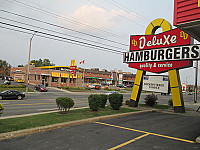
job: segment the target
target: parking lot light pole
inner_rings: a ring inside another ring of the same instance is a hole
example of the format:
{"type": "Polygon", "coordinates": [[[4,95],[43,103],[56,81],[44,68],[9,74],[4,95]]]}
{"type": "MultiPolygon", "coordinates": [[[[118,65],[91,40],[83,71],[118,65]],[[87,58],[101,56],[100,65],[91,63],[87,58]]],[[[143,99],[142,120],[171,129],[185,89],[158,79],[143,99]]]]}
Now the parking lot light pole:
{"type": "Polygon", "coordinates": [[[30,68],[29,70],[30,66],[30,60],[31,50],[31,46],[32,40],[36,32],[34,32],[34,33],[30,39],[30,43],[29,52],[28,62],[27,69],[27,81],[26,90],[26,94],[28,92],[29,78],[29,72],[30,68]]]}

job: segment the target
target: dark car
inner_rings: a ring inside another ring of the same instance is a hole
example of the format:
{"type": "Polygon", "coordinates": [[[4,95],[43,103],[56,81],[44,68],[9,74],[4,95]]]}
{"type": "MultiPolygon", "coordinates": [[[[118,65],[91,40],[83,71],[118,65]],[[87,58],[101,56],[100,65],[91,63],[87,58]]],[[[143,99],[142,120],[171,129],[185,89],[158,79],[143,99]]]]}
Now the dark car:
{"type": "Polygon", "coordinates": [[[122,88],[126,88],[126,85],[122,84],[118,84],[117,87],[122,88]]]}
{"type": "Polygon", "coordinates": [[[49,90],[42,84],[38,84],[40,85],[35,85],[35,89],[41,92],[47,92],[49,90]]]}
{"type": "Polygon", "coordinates": [[[95,89],[101,89],[101,86],[99,85],[95,85],[95,89]]]}
{"type": "Polygon", "coordinates": [[[10,85],[12,83],[10,81],[6,80],[4,82],[5,85],[10,85]]]}
{"type": "Polygon", "coordinates": [[[11,77],[7,76],[6,76],[5,75],[4,80],[13,81],[15,80],[11,77]]]}
{"type": "Polygon", "coordinates": [[[14,90],[7,90],[0,93],[0,99],[16,99],[20,100],[25,97],[25,94],[22,92],[21,92],[14,90]]]}

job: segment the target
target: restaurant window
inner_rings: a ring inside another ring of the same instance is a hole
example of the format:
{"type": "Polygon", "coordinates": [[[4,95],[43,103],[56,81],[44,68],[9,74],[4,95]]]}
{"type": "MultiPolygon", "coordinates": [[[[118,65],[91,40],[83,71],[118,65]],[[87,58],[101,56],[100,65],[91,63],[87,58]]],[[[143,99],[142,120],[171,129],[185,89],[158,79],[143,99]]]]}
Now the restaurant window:
{"type": "Polygon", "coordinates": [[[61,78],[61,82],[66,83],[67,78],[61,78]]]}
{"type": "Polygon", "coordinates": [[[36,82],[37,77],[36,79],[36,74],[34,79],[36,82]]]}
{"type": "Polygon", "coordinates": [[[37,78],[38,81],[40,81],[40,75],[38,75],[37,78]]]}
{"type": "Polygon", "coordinates": [[[52,77],[52,82],[58,82],[58,77],[52,77]]]}

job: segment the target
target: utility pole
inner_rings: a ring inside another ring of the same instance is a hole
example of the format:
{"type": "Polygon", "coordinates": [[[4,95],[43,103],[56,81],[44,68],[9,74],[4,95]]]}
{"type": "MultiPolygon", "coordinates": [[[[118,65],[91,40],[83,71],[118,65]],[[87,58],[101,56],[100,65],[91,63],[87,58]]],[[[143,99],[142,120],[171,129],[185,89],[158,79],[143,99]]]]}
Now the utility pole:
{"type": "Polygon", "coordinates": [[[32,40],[36,32],[34,32],[34,33],[30,39],[30,43],[29,52],[28,62],[27,69],[27,81],[26,90],[26,94],[28,92],[29,78],[30,62],[31,48],[31,46],[32,40]]]}
{"type": "MultiPolygon", "coordinates": [[[[186,93],[188,89],[187,86],[187,78],[188,78],[192,75],[186,77],[186,93]]],[[[189,90],[189,92],[190,92],[190,91],[189,90]]]]}
{"type": "Polygon", "coordinates": [[[198,72],[198,60],[196,60],[196,64],[195,75],[195,90],[194,99],[194,103],[197,103],[197,86],[198,72]]]}

